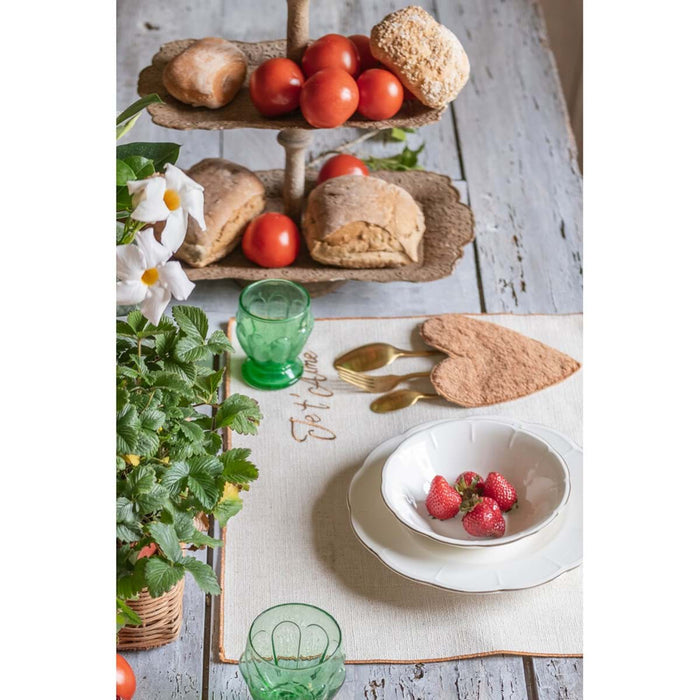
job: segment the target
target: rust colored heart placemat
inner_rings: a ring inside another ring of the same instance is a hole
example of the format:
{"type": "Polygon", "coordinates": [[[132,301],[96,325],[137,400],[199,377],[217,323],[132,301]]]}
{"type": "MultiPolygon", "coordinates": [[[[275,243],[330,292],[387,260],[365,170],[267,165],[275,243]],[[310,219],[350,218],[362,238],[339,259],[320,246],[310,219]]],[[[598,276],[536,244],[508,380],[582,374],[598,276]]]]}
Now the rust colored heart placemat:
{"type": "MultiPolygon", "coordinates": [[[[355,662],[385,661],[410,663],[501,653],[553,656],[582,654],[581,569],[570,570],[549,583],[532,589],[487,595],[468,595],[441,590],[407,580],[385,567],[354,537],[345,501],[350,480],[371,450],[381,442],[426,421],[490,414],[544,424],[581,443],[581,370],[552,386],[513,401],[476,409],[461,408],[444,400],[420,402],[411,408],[380,416],[370,412],[369,405],[375,395],[358,392],[338,379],[332,367],[333,358],[363,343],[382,341],[401,347],[425,348],[419,333],[423,318],[318,320],[305,350],[305,375],[297,385],[278,392],[255,391],[242,384],[239,372],[243,357],[231,325],[229,332],[237,351],[229,366],[228,392],[243,392],[258,399],[264,416],[258,437],[234,437],[232,446],[250,447],[261,476],[244,497],[244,508],[229,524],[222,555],[219,655],[223,661],[235,662],[245,645],[247,629],[257,614],[274,604],[293,601],[315,604],[331,612],[342,627],[347,658],[355,662]]],[[[493,315],[479,317],[523,334],[580,361],[582,315],[538,316],[493,315]]],[[[435,358],[400,359],[377,373],[399,374],[432,368],[435,358]]],[[[413,383],[416,388],[432,391],[427,378],[413,383]]]]}

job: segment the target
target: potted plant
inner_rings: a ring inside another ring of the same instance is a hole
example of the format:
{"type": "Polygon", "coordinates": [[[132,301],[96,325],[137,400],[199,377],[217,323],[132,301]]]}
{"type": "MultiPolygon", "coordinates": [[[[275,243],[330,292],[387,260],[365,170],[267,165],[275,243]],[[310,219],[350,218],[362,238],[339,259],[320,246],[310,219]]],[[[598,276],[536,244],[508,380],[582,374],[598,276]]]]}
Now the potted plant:
{"type": "MultiPolygon", "coordinates": [[[[162,315],[171,297],[186,298],[193,287],[176,261],[169,259],[182,241],[188,214],[203,224],[201,188],[173,165],[179,147],[173,144],[134,144],[117,149],[117,303],[142,306],[117,321],[116,348],[117,411],[116,462],[117,624],[119,648],[150,648],[177,638],[182,617],[183,579],[188,572],[204,592],[216,595],[221,591],[212,567],[187,553],[192,549],[223,544],[210,536],[197,523],[210,524],[212,517],[222,528],[242,507],[240,494],[259,473],[249,459],[250,449],[235,448],[222,451],[222,430],[229,428],[239,434],[255,434],[262,417],[257,402],[239,393],[219,402],[224,369],[212,369],[212,358],[233,349],[222,330],[209,331],[206,313],[193,306],[174,306],[172,319],[162,315]],[[147,224],[166,221],[158,239],[147,224]]],[[[117,124],[132,124],[141,108],[152,99],[147,97],[121,114],[117,124]]]]}

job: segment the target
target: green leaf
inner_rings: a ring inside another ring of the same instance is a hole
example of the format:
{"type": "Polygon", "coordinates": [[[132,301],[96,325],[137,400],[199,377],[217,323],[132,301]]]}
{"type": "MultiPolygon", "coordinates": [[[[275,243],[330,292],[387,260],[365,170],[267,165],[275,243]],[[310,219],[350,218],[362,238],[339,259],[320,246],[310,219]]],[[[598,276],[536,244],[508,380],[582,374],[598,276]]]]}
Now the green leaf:
{"type": "Polygon", "coordinates": [[[198,424],[188,421],[185,421],[179,424],[180,431],[192,442],[201,442],[204,438],[204,431],[198,424]]]}
{"type": "Polygon", "coordinates": [[[170,561],[177,562],[182,561],[183,557],[178,537],[173,524],[165,524],[161,522],[155,522],[150,525],[150,534],[158,545],[164,554],[170,561]]]}
{"type": "Polygon", "coordinates": [[[153,489],[156,483],[156,473],[152,466],[148,465],[142,465],[134,469],[127,477],[126,481],[129,495],[133,498],[141,495],[150,493],[153,489]]]}
{"type": "Polygon", "coordinates": [[[221,473],[221,464],[218,459],[209,455],[196,457],[189,460],[189,472],[187,480],[187,484],[191,492],[197,499],[205,511],[209,512],[215,506],[220,495],[220,490],[217,482],[217,478],[221,473]]]}
{"type": "Polygon", "coordinates": [[[158,556],[154,556],[147,559],[145,567],[145,576],[146,584],[150,593],[154,597],[158,597],[173,588],[177,583],[185,575],[185,568],[183,564],[179,562],[175,563],[168,562],[158,556]]]}
{"type": "Polygon", "coordinates": [[[145,566],[145,559],[142,558],[136,561],[133,569],[127,574],[117,578],[117,595],[121,598],[126,600],[131,599],[136,597],[140,591],[146,584],[144,572],[145,566]]]}
{"type": "Polygon", "coordinates": [[[196,307],[179,305],[173,307],[172,312],[175,320],[180,328],[184,333],[198,338],[203,342],[208,332],[208,320],[206,314],[200,309],[196,307]]]}
{"type": "Polygon", "coordinates": [[[148,430],[143,430],[139,433],[136,451],[136,453],[143,457],[150,458],[154,457],[158,450],[160,441],[158,436],[155,432],[148,430]]]}
{"type": "Polygon", "coordinates": [[[400,128],[395,127],[391,128],[390,135],[390,139],[398,141],[406,141],[407,135],[405,130],[400,128]]]}
{"type": "Polygon", "coordinates": [[[145,514],[151,513],[162,508],[168,500],[169,494],[168,490],[160,484],[156,484],[152,490],[146,494],[140,495],[136,498],[136,502],[142,515],[145,514]]]}
{"type": "Polygon", "coordinates": [[[184,362],[172,360],[163,360],[163,370],[176,374],[182,378],[193,382],[197,376],[197,369],[193,362],[184,362]]]}
{"type": "Polygon", "coordinates": [[[238,498],[225,498],[218,502],[213,511],[213,513],[222,528],[225,527],[229,519],[237,514],[243,507],[242,499],[238,498]]]}
{"type": "Polygon", "coordinates": [[[128,323],[121,320],[117,320],[116,327],[116,331],[119,336],[131,337],[135,337],[136,332],[128,323]]]}
{"type": "Polygon", "coordinates": [[[139,113],[127,121],[121,124],[116,127],[116,140],[118,141],[132,129],[138,119],[139,113]]]}
{"type": "Polygon", "coordinates": [[[143,315],[140,310],[136,309],[130,312],[127,317],[127,322],[130,327],[137,333],[144,330],[148,323],[147,319],[143,315]]]}
{"type": "Polygon", "coordinates": [[[128,402],[129,398],[129,392],[124,388],[117,388],[116,394],[117,402],[117,411],[121,412],[124,407],[128,402]]]}
{"type": "Polygon", "coordinates": [[[138,114],[146,107],[151,104],[158,103],[163,103],[163,101],[158,94],[152,93],[138,100],[133,103],[117,116],[116,121],[116,126],[138,114]]]}
{"type": "Polygon", "coordinates": [[[125,186],[128,181],[132,181],[137,179],[134,172],[128,164],[122,160],[117,159],[116,164],[116,182],[117,186],[125,186]]]}
{"type": "Polygon", "coordinates": [[[151,160],[138,155],[134,155],[124,158],[123,162],[127,164],[133,171],[136,180],[141,180],[147,178],[155,173],[155,169],[151,160]]]}
{"type": "Polygon", "coordinates": [[[175,163],[179,155],[180,145],[172,143],[150,143],[130,143],[117,146],[116,151],[117,158],[124,159],[129,156],[137,155],[152,160],[156,172],[162,172],[166,163],[175,163]]]}
{"type": "Polygon", "coordinates": [[[189,383],[177,374],[170,372],[162,371],[153,373],[152,387],[161,387],[185,396],[191,395],[192,391],[189,383]]]}
{"type": "Polygon", "coordinates": [[[140,419],[142,427],[152,431],[156,431],[163,426],[166,420],[166,415],[162,411],[155,409],[147,409],[141,414],[140,419]]]}
{"type": "Polygon", "coordinates": [[[418,164],[418,155],[423,151],[425,144],[422,144],[418,149],[413,150],[407,144],[400,153],[390,157],[381,158],[369,157],[364,160],[370,170],[374,171],[381,170],[400,171],[417,170],[421,170],[422,166],[418,164]]]}
{"type": "Polygon", "coordinates": [[[122,454],[131,453],[136,449],[138,442],[139,435],[138,428],[138,418],[136,410],[133,406],[128,405],[118,414],[116,431],[117,435],[117,452],[122,454]]]}
{"type": "Polygon", "coordinates": [[[205,593],[216,595],[220,594],[221,590],[214,572],[210,566],[203,562],[193,557],[189,556],[184,558],[184,565],[187,571],[191,573],[196,582],[205,593]]]}
{"type": "Polygon", "coordinates": [[[258,478],[258,469],[247,459],[250,455],[251,450],[246,448],[234,448],[220,455],[220,459],[223,465],[222,477],[227,482],[237,484],[248,483],[258,478]]]}
{"type": "Polygon", "coordinates": [[[215,330],[208,339],[207,346],[215,353],[229,352],[233,353],[233,348],[229,340],[223,331],[219,330],[215,330]]]}
{"type": "Polygon", "coordinates": [[[116,538],[122,542],[129,543],[138,541],[142,536],[142,532],[140,524],[136,523],[117,523],[116,528],[116,538]]]}
{"type": "Polygon", "coordinates": [[[183,461],[177,461],[171,464],[161,479],[161,483],[174,497],[184,490],[186,483],[186,479],[189,473],[189,465],[183,461]]]}
{"type": "Polygon", "coordinates": [[[216,414],[215,423],[217,428],[228,427],[240,434],[256,434],[259,423],[262,418],[262,414],[257,402],[249,397],[239,394],[234,394],[226,399],[220,406],[216,414]]]}
{"type": "Polygon", "coordinates": [[[203,341],[198,336],[188,335],[178,340],[175,347],[175,354],[178,359],[185,362],[192,362],[200,360],[211,355],[211,350],[202,344],[203,341]]]}
{"type": "Polygon", "coordinates": [[[131,609],[125,601],[121,600],[117,597],[116,601],[117,615],[116,613],[117,631],[118,631],[127,624],[137,626],[142,624],[140,617],[131,609]]]}
{"type": "Polygon", "coordinates": [[[194,530],[186,541],[198,547],[200,546],[219,547],[223,545],[223,540],[212,538],[205,534],[194,528],[194,530]]]}

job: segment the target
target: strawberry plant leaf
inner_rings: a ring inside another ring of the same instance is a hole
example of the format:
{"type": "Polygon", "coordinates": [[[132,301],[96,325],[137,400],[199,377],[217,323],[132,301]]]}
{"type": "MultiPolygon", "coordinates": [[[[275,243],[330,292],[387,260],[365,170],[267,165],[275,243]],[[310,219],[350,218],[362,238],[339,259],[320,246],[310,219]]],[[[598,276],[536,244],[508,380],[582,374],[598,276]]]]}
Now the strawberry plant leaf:
{"type": "Polygon", "coordinates": [[[172,589],[185,574],[185,568],[183,563],[179,562],[168,562],[158,556],[152,556],[146,560],[145,571],[145,580],[150,594],[154,597],[158,597],[172,589]]]}
{"type": "Polygon", "coordinates": [[[117,597],[116,601],[117,611],[117,632],[126,625],[133,625],[137,626],[143,624],[138,614],[131,609],[126,602],[117,597]]]}
{"type": "Polygon", "coordinates": [[[233,348],[229,340],[223,331],[219,330],[215,330],[208,339],[207,345],[214,353],[233,352],[233,348]]]}
{"type": "Polygon", "coordinates": [[[213,513],[222,528],[225,527],[229,519],[237,514],[243,508],[243,501],[237,497],[235,498],[222,498],[217,504],[213,510],[213,513]]]}
{"type": "Polygon", "coordinates": [[[178,537],[173,524],[165,524],[161,522],[153,522],[149,528],[150,534],[158,545],[165,556],[172,562],[178,562],[182,561],[183,557],[178,537]]]}
{"type": "Polygon", "coordinates": [[[219,547],[223,545],[223,540],[213,538],[201,532],[195,528],[187,540],[190,543],[196,546],[202,546],[219,547]]]}
{"type": "Polygon", "coordinates": [[[176,342],[175,351],[176,358],[182,362],[194,362],[211,356],[211,350],[202,344],[202,340],[197,337],[192,335],[187,335],[176,342]]]}
{"type": "Polygon", "coordinates": [[[156,431],[163,426],[166,420],[166,416],[164,412],[156,409],[147,409],[141,414],[140,418],[141,426],[145,429],[153,431],[156,431]]]}
{"type": "Polygon", "coordinates": [[[215,420],[216,428],[229,427],[236,432],[240,434],[248,434],[255,435],[262,416],[258,403],[252,398],[239,394],[234,394],[226,399],[220,406],[217,412],[215,420]]]}
{"type": "Polygon", "coordinates": [[[174,306],[172,310],[173,316],[179,327],[186,335],[196,337],[203,341],[206,337],[208,330],[208,320],[205,313],[200,308],[189,306],[174,306]]]}
{"type": "Polygon", "coordinates": [[[219,456],[223,465],[222,477],[227,482],[237,484],[242,484],[251,482],[258,478],[258,469],[247,458],[250,456],[251,450],[246,448],[234,448],[219,456]]]}
{"type": "Polygon", "coordinates": [[[216,575],[211,567],[205,563],[191,556],[184,558],[184,566],[188,572],[192,574],[193,577],[201,589],[206,593],[217,595],[221,593],[221,590],[217,580],[216,575]]]}

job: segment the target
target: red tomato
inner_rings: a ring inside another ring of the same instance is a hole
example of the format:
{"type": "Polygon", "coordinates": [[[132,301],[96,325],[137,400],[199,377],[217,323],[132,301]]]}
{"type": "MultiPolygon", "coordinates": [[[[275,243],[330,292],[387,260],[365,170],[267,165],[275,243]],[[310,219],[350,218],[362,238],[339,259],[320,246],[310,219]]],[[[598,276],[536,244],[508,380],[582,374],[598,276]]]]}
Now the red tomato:
{"type": "Polygon", "coordinates": [[[302,88],[300,103],[302,113],[307,122],[316,128],[334,128],[344,123],[357,110],[359,98],[358,86],[353,77],[344,70],[328,68],[313,74],[311,78],[307,79],[302,88]]]}
{"type": "Polygon", "coordinates": [[[310,44],[303,55],[301,63],[304,74],[307,78],[319,71],[328,68],[337,68],[345,71],[353,76],[357,76],[360,62],[358,51],[354,43],[346,37],[336,34],[327,34],[310,44]]]}
{"type": "Polygon", "coordinates": [[[136,690],[136,680],[132,669],[124,657],[117,653],[116,658],[117,665],[116,670],[116,696],[121,700],[131,700],[136,690]]]}
{"type": "Polygon", "coordinates": [[[365,163],[361,160],[349,154],[339,154],[326,160],[319,173],[317,181],[317,185],[331,178],[349,174],[360,175],[368,175],[369,171],[365,163]]]}
{"type": "Polygon", "coordinates": [[[352,35],[348,37],[356,47],[359,57],[359,73],[363,72],[371,68],[381,67],[381,63],[372,55],[370,48],[370,40],[367,35],[352,35]]]}
{"type": "Polygon", "coordinates": [[[370,69],[360,75],[357,82],[359,93],[359,100],[358,111],[367,118],[373,120],[379,120],[391,118],[398,112],[403,102],[404,96],[403,86],[395,75],[385,69],[370,69]]]}
{"type": "Polygon", "coordinates": [[[242,249],[245,256],[250,260],[263,267],[274,268],[287,266],[293,263],[298,254],[300,246],[300,236],[297,226],[290,218],[280,213],[268,212],[257,217],[248,224],[242,240],[242,249]]]}
{"type": "Polygon", "coordinates": [[[304,77],[302,72],[298,65],[288,58],[274,58],[266,61],[255,69],[250,77],[249,89],[252,102],[261,114],[270,117],[281,115],[293,111],[299,106],[299,100],[304,77]]]}

